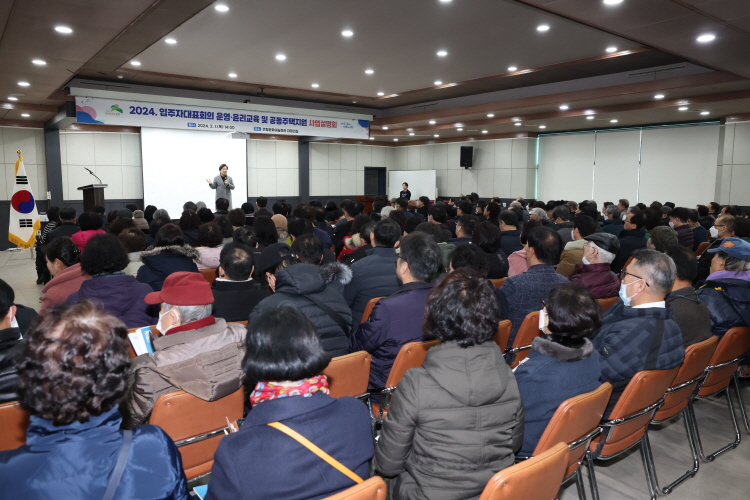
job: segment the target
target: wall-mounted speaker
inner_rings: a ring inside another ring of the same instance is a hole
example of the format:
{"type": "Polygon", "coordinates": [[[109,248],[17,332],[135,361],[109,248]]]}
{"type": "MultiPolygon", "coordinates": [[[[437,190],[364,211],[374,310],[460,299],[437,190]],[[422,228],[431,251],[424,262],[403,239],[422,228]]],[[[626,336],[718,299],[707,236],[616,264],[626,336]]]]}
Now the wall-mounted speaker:
{"type": "Polygon", "coordinates": [[[460,151],[460,166],[464,168],[468,168],[472,167],[473,161],[473,146],[461,146],[460,151]]]}

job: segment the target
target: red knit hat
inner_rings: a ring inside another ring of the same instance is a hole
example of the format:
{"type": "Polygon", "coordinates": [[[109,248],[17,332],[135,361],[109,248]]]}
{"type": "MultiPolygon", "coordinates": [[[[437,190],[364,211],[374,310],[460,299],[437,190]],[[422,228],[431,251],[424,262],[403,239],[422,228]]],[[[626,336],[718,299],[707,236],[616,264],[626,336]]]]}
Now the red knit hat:
{"type": "Polygon", "coordinates": [[[214,299],[210,285],[203,277],[200,273],[192,272],[174,272],[166,278],[160,291],[150,293],[145,296],[144,301],[148,304],[155,304],[166,303],[172,305],[184,306],[205,305],[214,303],[214,299]]]}

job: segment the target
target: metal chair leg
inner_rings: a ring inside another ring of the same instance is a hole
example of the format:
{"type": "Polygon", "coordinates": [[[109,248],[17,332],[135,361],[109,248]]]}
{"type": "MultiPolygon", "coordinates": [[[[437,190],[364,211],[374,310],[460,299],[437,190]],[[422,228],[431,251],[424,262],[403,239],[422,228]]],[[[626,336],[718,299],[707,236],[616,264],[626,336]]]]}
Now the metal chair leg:
{"type": "Polygon", "coordinates": [[[592,495],[593,500],[600,500],[599,496],[597,483],[594,470],[593,456],[591,452],[587,450],[585,454],[585,461],[588,471],[590,487],[592,495]]]}
{"type": "Polygon", "coordinates": [[[640,446],[639,447],[646,477],[651,500],[656,500],[657,496],[657,491],[658,486],[654,487],[658,482],[653,464],[653,460],[650,454],[650,445],[648,442],[647,431],[641,440],[640,446]]]}
{"type": "Polygon", "coordinates": [[[735,433],[735,440],[731,443],[725,446],[713,453],[708,455],[704,453],[700,436],[699,428],[692,401],[688,405],[688,410],[691,415],[692,423],[694,430],[699,453],[701,459],[706,462],[711,462],[724,453],[737,447],[741,441],[741,436],[739,426],[737,422],[733,404],[728,386],[725,390],[729,410],[735,433]]]}
{"type": "Polygon", "coordinates": [[[748,422],[748,418],[745,407],[741,392],[739,381],[739,372],[735,371],[732,382],[734,386],[738,401],[738,403],[743,420],[744,425],[746,432],[750,433],[750,423],[748,422]]]}
{"type": "MultiPolygon", "coordinates": [[[[668,495],[678,486],[687,480],[695,476],[699,469],[699,459],[696,447],[690,420],[690,414],[686,406],[682,413],[688,441],[691,451],[693,459],[693,467],[670,484],[663,488],[659,487],[658,480],[655,484],[655,487],[660,494],[668,495]]],[[[652,466],[655,471],[655,465],[653,451],[650,445],[650,441],[646,439],[648,453],[652,466]]],[[[653,477],[656,478],[655,472],[653,477]]]]}
{"type": "Polygon", "coordinates": [[[585,487],[582,475],[581,465],[580,464],[576,473],[576,486],[579,500],[586,500],[585,487]]]}

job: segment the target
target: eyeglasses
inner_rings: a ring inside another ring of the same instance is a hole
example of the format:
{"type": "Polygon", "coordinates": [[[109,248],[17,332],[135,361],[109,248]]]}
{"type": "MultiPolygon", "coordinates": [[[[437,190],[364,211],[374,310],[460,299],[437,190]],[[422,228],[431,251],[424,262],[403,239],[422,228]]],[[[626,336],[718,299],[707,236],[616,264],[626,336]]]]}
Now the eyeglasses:
{"type": "Polygon", "coordinates": [[[648,282],[643,278],[641,277],[628,272],[623,269],[624,270],[621,270],[619,274],[619,278],[621,282],[625,280],[625,276],[630,275],[639,280],[643,280],[646,285],[646,286],[650,286],[648,282]]]}
{"type": "Polygon", "coordinates": [[[725,225],[720,225],[714,224],[714,228],[724,228],[727,226],[725,225]]]}

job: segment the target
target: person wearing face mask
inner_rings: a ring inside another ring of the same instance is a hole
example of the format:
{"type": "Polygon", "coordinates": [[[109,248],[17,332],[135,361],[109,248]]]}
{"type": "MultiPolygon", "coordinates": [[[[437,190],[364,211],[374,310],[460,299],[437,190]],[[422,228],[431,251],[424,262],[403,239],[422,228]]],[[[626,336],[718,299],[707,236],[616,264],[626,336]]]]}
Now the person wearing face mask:
{"type": "Polygon", "coordinates": [[[671,307],[666,304],[665,298],[673,286],[676,272],[675,264],[669,256],[652,249],[642,249],[634,252],[632,261],[620,274],[621,284],[619,294],[620,300],[603,315],[601,326],[593,337],[593,343],[600,356],[601,381],[613,384],[613,392],[605,416],[607,417],[634,374],[643,370],[666,370],[680,365],[685,360],[682,333],[673,316],[671,307]]]}
{"type": "Polygon", "coordinates": [[[692,248],[694,245],[694,234],[688,222],[689,216],[689,210],[684,207],[677,207],[669,213],[669,226],[677,232],[678,240],[678,245],[692,248]]]}
{"type": "Polygon", "coordinates": [[[607,298],[617,296],[620,286],[619,278],[610,269],[610,264],[614,259],[620,246],[618,238],[611,233],[595,233],[584,238],[587,243],[585,247],[581,265],[576,266],[574,273],[569,279],[573,282],[577,282],[589,289],[595,298],[607,298]]]}
{"type": "Polygon", "coordinates": [[[719,248],[722,244],[725,238],[735,237],[735,218],[730,215],[721,215],[715,221],[712,228],[712,237],[716,238],[707,249],[699,256],[698,267],[698,273],[693,284],[696,285],[700,282],[705,281],[711,272],[711,262],[716,254],[706,250],[719,248]]]}
{"type": "Polygon", "coordinates": [[[210,285],[200,274],[189,272],[176,272],[167,277],[160,291],[149,293],[143,300],[148,304],[161,306],[156,328],[164,335],[153,340],[153,352],[141,355],[132,360],[128,389],[122,407],[124,419],[123,428],[130,428],[147,422],[158,396],[181,389],[205,401],[215,401],[236,391],[242,386],[242,361],[245,350],[246,326],[236,323],[227,323],[224,319],[211,316],[214,299],[210,285]]]}
{"type": "Polygon", "coordinates": [[[586,242],[584,238],[592,234],[596,233],[598,226],[594,219],[584,214],[576,214],[574,222],[574,227],[571,232],[572,240],[565,244],[559,263],[556,268],[556,272],[565,277],[569,277],[573,274],[576,265],[582,264],[582,260],[584,249],[586,242]]]}

